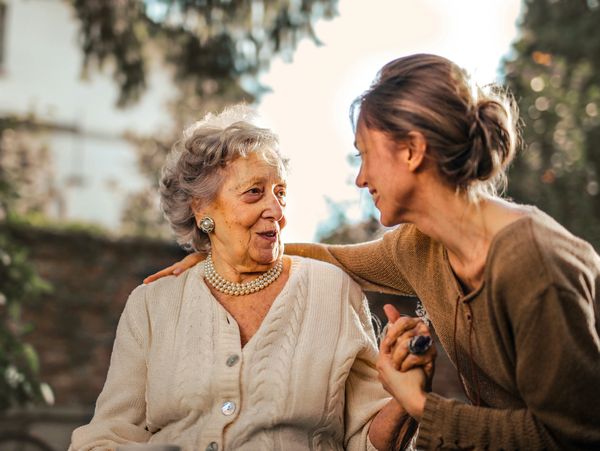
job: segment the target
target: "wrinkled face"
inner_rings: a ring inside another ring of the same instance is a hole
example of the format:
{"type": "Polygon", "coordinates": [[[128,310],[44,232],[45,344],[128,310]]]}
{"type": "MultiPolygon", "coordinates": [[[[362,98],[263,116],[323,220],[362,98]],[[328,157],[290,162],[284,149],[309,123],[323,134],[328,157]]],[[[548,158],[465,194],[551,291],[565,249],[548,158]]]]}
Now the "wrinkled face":
{"type": "Polygon", "coordinates": [[[409,205],[409,200],[414,188],[413,177],[404,161],[405,153],[409,151],[407,147],[390,139],[384,132],[366,127],[363,122],[359,121],[355,138],[355,145],[361,158],[360,170],[355,182],[358,187],[368,189],[378,210],[381,214],[380,222],[385,226],[392,226],[403,222],[403,217],[409,205]]]}
{"type": "Polygon", "coordinates": [[[225,179],[215,199],[201,214],[206,213],[215,220],[215,230],[209,234],[214,259],[222,259],[230,265],[247,271],[262,270],[276,261],[283,253],[283,245],[281,239],[281,230],[285,227],[286,177],[283,170],[266,161],[260,153],[252,153],[246,158],[239,158],[228,164],[225,170],[225,179]]]}

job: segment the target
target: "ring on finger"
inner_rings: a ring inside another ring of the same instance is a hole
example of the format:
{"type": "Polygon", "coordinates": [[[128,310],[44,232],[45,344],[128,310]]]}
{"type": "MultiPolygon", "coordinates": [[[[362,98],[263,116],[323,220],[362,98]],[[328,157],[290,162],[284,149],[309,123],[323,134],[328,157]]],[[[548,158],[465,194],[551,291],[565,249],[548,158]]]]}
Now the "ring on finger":
{"type": "Polygon", "coordinates": [[[421,355],[427,352],[431,348],[433,341],[431,337],[426,335],[416,335],[410,339],[408,343],[408,347],[409,353],[416,355],[421,355]]]}

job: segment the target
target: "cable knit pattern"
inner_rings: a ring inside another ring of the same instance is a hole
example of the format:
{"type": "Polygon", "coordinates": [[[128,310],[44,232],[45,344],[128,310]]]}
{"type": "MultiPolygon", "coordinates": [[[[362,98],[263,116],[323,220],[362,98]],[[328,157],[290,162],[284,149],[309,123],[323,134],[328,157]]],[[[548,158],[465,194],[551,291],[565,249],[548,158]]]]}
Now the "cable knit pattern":
{"type": "MultiPolygon", "coordinates": [[[[208,363],[213,364],[214,352],[212,338],[214,334],[213,329],[215,312],[213,304],[208,302],[193,302],[190,307],[189,316],[197,318],[211,318],[212,322],[207,320],[201,334],[187,333],[183,334],[185,339],[184,353],[179,361],[180,366],[176,368],[173,374],[177,385],[176,391],[182,408],[190,408],[206,404],[211,392],[210,379],[202,379],[198,377],[199,368],[208,363]],[[199,386],[194,390],[190,391],[187,387],[190,381],[197,380],[199,384],[205,382],[204,386],[199,386]]],[[[193,298],[201,295],[194,285],[193,289],[193,298]]],[[[185,325],[190,329],[195,328],[194,323],[185,325]]]]}
{"type": "MultiPolygon", "coordinates": [[[[267,334],[256,337],[257,343],[251,343],[257,350],[253,355],[249,364],[249,371],[252,376],[249,391],[250,416],[260,417],[260,412],[270,408],[271,416],[265,419],[264,429],[272,428],[284,416],[287,390],[291,373],[291,365],[295,350],[299,330],[302,323],[307,289],[306,272],[298,276],[295,286],[295,293],[289,293],[287,285],[283,290],[280,297],[287,298],[286,302],[279,302],[272,307],[268,315],[271,325],[267,334]]],[[[239,449],[251,436],[250,431],[257,428],[257,424],[248,423],[245,429],[239,433],[231,444],[232,449],[239,449]]],[[[274,449],[272,434],[264,432],[261,436],[261,449],[274,449]]]]}
{"type": "Polygon", "coordinates": [[[121,443],[142,442],[178,444],[185,451],[204,450],[211,446],[223,450],[253,451],[258,450],[373,450],[368,438],[369,421],[389,400],[377,380],[374,364],[377,351],[366,301],[359,287],[339,269],[325,263],[294,257],[288,282],[274,302],[257,332],[242,350],[238,326],[234,319],[212,295],[203,280],[203,265],[198,265],[178,277],[167,277],[147,286],[138,287],[130,296],[119,324],[106,384],[98,400],[94,417],[89,424],[73,432],[71,450],[113,450],[121,443]]]}
{"type": "Polygon", "coordinates": [[[337,369],[336,374],[333,378],[332,392],[328,395],[328,401],[325,415],[322,422],[323,426],[317,431],[313,440],[313,446],[317,449],[335,449],[344,438],[338,435],[343,428],[344,419],[343,416],[343,411],[340,407],[344,405],[345,383],[348,375],[354,362],[353,358],[348,358],[341,367],[337,369]]]}

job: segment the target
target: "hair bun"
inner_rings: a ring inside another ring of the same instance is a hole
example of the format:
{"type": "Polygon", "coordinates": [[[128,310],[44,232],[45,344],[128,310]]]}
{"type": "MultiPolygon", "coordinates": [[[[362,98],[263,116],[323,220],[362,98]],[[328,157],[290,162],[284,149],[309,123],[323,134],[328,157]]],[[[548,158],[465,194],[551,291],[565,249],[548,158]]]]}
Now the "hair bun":
{"type": "Polygon", "coordinates": [[[513,117],[514,106],[511,97],[504,93],[500,95],[496,92],[494,96],[482,96],[472,109],[471,122],[468,133],[468,140],[469,156],[464,167],[463,182],[466,186],[474,181],[485,181],[493,178],[503,173],[512,160],[516,149],[515,124],[513,117]]]}

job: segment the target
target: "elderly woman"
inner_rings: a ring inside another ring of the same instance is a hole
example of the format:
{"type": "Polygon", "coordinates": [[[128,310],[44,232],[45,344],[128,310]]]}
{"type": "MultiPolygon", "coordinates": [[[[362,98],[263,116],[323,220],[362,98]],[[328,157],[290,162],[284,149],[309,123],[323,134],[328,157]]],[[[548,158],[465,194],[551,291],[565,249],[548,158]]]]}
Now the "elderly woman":
{"type": "MultiPolygon", "coordinates": [[[[235,109],[192,125],[175,147],[163,171],[160,189],[162,208],[180,242],[184,247],[208,252],[208,260],[177,277],[170,277],[136,288],[130,296],[119,323],[108,375],[91,423],[73,431],[71,450],[112,449],[126,442],[174,443],[186,450],[339,450],[388,449],[392,437],[408,438],[411,432],[411,421],[397,402],[390,401],[377,379],[375,364],[377,349],[368,305],[358,285],[334,265],[298,257],[284,257],[280,231],[285,227],[286,187],[285,163],[278,150],[276,137],[269,131],[239,120],[240,112],[235,109]]],[[[413,331],[399,338],[408,341],[413,331]]]]}

